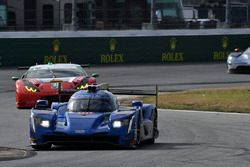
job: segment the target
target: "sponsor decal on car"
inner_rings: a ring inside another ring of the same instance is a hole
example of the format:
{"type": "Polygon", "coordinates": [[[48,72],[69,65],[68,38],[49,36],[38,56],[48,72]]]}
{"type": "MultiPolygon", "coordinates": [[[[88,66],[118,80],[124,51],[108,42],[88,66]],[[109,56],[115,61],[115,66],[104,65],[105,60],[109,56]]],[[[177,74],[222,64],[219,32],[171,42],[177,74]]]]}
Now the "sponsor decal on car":
{"type": "Polygon", "coordinates": [[[80,112],[80,115],[84,116],[93,114],[93,112],[80,112]]]}
{"type": "Polygon", "coordinates": [[[84,134],[85,132],[85,130],[75,130],[75,133],[80,134],[84,134]]]}

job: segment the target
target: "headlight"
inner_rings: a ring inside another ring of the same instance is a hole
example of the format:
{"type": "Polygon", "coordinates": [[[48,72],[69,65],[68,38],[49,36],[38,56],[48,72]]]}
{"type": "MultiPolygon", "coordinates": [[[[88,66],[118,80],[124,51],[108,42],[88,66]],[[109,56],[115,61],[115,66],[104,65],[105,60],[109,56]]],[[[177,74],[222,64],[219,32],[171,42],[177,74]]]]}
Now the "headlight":
{"type": "Polygon", "coordinates": [[[76,88],[82,90],[86,90],[88,88],[88,84],[84,84],[86,85],[80,85],[76,88]]]}
{"type": "Polygon", "coordinates": [[[34,132],[35,132],[35,128],[38,124],[39,125],[46,128],[50,127],[50,123],[49,120],[44,120],[41,118],[34,116],[32,112],[32,114],[31,119],[34,132]]]}
{"type": "Polygon", "coordinates": [[[113,127],[116,128],[120,128],[122,126],[122,122],[120,121],[114,121],[113,123],[113,127]]]}
{"type": "Polygon", "coordinates": [[[126,118],[128,119],[115,120],[113,123],[113,127],[115,128],[119,128],[123,126],[128,126],[130,122],[130,118],[126,118]]]}
{"type": "Polygon", "coordinates": [[[42,120],[40,124],[42,127],[48,128],[50,126],[50,122],[47,120],[42,120]]]}
{"type": "Polygon", "coordinates": [[[249,59],[249,56],[246,54],[244,54],[240,56],[242,57],[240,58],[245,59],[249,59]]]}
{"type": "Polygon", "coordinates": [[[23,80],[24,86],[26,90],[27,91],[32,93],[39,92],[41,91],[38,89],[39,83],[34,81],[34,83],[31,82],[27,80],[23,80]]]}
{"type": "Polygon", "coordinates": [[[233,57],[231,56],[229,56],[228,59],[228,61],[232,61],[233,57]]]}
{"type": "Polygon", "coordinates": [[[32,93],[39,92],[37,91],[39,90],[34,87],[29,86],[25,86],[25,89],[29,92],[34,92],[32,93]]]}

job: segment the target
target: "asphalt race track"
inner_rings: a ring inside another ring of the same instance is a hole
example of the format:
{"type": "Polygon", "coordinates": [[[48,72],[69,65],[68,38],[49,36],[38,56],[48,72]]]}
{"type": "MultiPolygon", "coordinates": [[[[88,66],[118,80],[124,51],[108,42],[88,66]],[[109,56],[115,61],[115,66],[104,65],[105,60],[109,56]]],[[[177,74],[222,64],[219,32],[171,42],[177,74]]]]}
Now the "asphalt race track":
{"type": "MultiPolygon", "coordinates": [[[[38,151],[32,154],[30,158],[7,161],[0,161],[0,167],[55,167],[59,166],[64,167],[74,166],[95,167],[99,166],[104,167],[153,167],[178,167],[182,166],[189,167],[225,167],[248,167],[250,163],[250,115],[238,114],[228,114],[205,112],[198,112],[159,110],[159,125],[160,135],[154,145],[144,145],[136,150],[129,150],[103,145],[93,146],[89,145],[78,147],[79,146],[61,147],[53,147],[51,151],[38,151]]],[[[97,82],[107,82],[112,86],[119,87],[123,85],[136,85],[141,88],[146,88],[152,85],[158,84],[161,91],[171,91],[201,88],[241,86],[250,86],[250,74],[227,74],[225,64],[217,64],[204,64],[160,65],[100,66],[87,69],[88,73],[98,72],[101,75],[97,82]]],[[[17,75],[23,72],[12,69],[0,69],[0,147],[8,147],[28,150],[32,150],[28,142],[28,128],[29,110],[19,110],[15,108],[15,103],[14,82],[10,80],[10,76],[17,75]]]]}

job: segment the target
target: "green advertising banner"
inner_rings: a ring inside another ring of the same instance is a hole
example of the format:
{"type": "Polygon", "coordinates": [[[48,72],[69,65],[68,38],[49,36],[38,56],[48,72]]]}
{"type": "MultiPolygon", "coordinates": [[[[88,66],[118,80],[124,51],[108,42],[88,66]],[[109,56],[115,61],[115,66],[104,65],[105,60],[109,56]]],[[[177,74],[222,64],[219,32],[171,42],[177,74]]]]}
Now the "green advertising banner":
{"type": "Polygon", "coordinates": [[[84,64],[88,63],[93,64],[120,64],[143,63],[167,63],[190,62],[202,62],[225,61],[228,55],[234,48],[238,47],[245,50],[249,45],[249,39],[250,35],[211,35],[209,36],[172,36],[136,37],[90,37],[68,38],[32,38],[0,39],[0,66],[22,66],[27,65],[42,64],[50,62],[57,63],[73,63],[84,64]]]}

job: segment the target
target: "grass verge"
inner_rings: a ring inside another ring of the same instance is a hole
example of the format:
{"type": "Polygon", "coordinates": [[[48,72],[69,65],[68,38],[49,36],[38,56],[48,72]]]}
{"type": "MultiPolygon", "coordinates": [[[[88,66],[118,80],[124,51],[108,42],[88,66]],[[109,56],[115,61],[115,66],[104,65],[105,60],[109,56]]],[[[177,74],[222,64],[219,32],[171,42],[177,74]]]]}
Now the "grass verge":
{"type": "MultiPolygon", "coordinates": [[[[174,109],[183,110],[195,110],[208,111],[231,112],[246,113],[250,113],[250,87],[237,87],[233,88],[212,89],[200,90],[195,90],[185,91],[170,93],[162,93],[159,95],[158,106],[160,108],[174,109]]],[[[155,103],[155,97],[143,97],[142,100],[146,103],[155,103]]]]}

